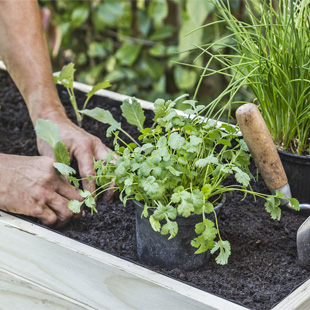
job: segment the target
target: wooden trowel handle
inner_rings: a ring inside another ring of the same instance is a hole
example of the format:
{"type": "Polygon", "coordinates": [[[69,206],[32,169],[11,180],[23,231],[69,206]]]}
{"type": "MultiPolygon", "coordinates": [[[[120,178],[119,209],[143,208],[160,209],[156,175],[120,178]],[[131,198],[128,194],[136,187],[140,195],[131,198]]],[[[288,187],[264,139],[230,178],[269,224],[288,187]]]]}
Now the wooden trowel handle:
{"type": "Polygon", "coordinates": [[[244,104],[236,110],[236,117],[245,141],[264,180],[267,186],[271,191],[279,189],[286,185],[288,182],[284,169],[270,133],[264,120],[256,105],[252,104],[244,104]]]}

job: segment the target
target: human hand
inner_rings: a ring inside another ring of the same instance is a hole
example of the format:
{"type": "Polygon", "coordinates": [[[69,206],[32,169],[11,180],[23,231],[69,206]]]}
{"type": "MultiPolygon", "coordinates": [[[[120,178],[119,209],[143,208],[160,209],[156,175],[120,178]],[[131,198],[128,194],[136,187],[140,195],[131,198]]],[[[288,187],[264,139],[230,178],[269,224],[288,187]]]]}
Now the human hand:
{"type": "Polygon", "coordinates": [[[75,199],[81,201],[83,200],[75,187],[69,184],[67,180],[56,171],[53,166],[54,161],[52,158],[44,156],[23,156],[0,154],[0,181],[1,185],[0,190],[0,209],[14,213],[28,215],[38,218],[44,225],[60,227],[65,225],[75,214],[67,207],[69,200],[75,199]]]}
{"type": "MultiPolygon", "coordinates": [[[[56,113],[50,113],[46,118],[58,125],[61,133],[61,139],[68,149],[70,154],[70,158],[77,158],[79,170],[81,178],[85,178],[88,176],[95,176],[96,174],[94,167],[93,159],[97,160],[105,158],[105,157],[111,150],[102,143],[100,139],[88,133],[73,123],[67,118],[62,115],[56,113]]],[[[39,154],[54,157],[53,150],[45,141],[38,139],[37,141],[39,154]]],[[[96,187],[95,181],[90,182],[86,179],[82,181],[83,188],[92,192],[95,191],[96,187]]],[[[113,191],[109,190],[105,196],[105,200],[110,200],[113,195],[113,191]]]]}

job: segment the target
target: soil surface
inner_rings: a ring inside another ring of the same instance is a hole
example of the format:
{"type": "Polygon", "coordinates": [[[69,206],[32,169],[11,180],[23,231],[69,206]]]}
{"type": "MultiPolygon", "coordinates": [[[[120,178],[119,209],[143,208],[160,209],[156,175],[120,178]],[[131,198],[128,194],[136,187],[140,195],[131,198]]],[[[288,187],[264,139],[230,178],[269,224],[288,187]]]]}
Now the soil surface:
{"type": "MultiPolygon", "coordinates": [[[[229,195],[219,217],[219,222],[222,238],[231,241],[232,253],[227,266],[218,266],[212,257],[207,265],[196,271],[187,272],[177,269],[170,271],[154,268],[153,269],[206,291],[243,305],[251,309],[262,310],[270,309],[285,297],[293,290],[309,278],[309,272],[298,266],[296,248],[296,232],[307,216],[283,210],[281,221],[273,221],[264,209],[264,201],[260,199],[255,201],[249,196],[242,200],[243,194],[229,195]]],[[[92,216],[87,212],[85,217],[79,221],[70,224],[60,232],[65,235],[120,257],[137,262],[134,207],[130,202],[125,209],[117,197],[113,203],[107,204],[99,199],[98,206],[98,214],[92,216]]],[[[0,71],[0,152],[4,153],[34,156],[37,154],[35,134],[24,101],[7,73],[0,71]]],[[[100,137],[106,145],[112,148],[112,140],[105,137],[106,126],[86,117],[83,121],[83,127],[88,131],[100,137]]],[[[119,103],[109,99],[96,97],[87,107],[91,108],[97,106],[109,109],[117,120],[124,122],[119,107],[119,103]]],[[[59,94],[70,118],[74,119],[74,114],[70,104],[68,95],[65,90],[59,87],[59,94]]],[[[263,181],[259,178],[258,182],[253,185],[254,190],[269,193],[263,181]]],[[[85,98],[84,93],[77,92],[80,104],[85,98]]],[[[146,112],[148,120],[152,119],[152,112],[146,112]]],[[[124,123],[123,127],[131,129],[130,125],[124,123]]]]}

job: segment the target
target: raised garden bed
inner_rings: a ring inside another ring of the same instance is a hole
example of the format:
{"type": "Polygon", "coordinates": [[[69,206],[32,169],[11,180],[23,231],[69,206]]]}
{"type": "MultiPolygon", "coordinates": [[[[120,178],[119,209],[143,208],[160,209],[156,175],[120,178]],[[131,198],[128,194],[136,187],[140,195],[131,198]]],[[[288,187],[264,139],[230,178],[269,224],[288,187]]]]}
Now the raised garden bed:
{"type": "MultiPolygon", "coordinates": [[[[186,272],[175,269],[171,271],[153,269],[156,273],[148,272],[155,277],[164,274],[201,290],[222,297],[216,300],[214,307],[204,309],[243,309],[238,304],[250,309],[271,309],[303,282],[309,278],[309,273],[297,265],[296,232],[307,216],[283,210],[281,222],[273,221],[265,211],[262,199],[255,201],[250,196],[240,202],[240,193],[227,196],[227,201],[220,215],[220,227],[223,237],[231,242],[232,252],[228,266],[217,266],[212,257],[208,264],[196,271],[186,272]],[[236,304],[226,302],[223,298],[235,302],[236,304]]],[[[60,233],[114,255],[139,264],[137,258],[135,240],[134,207],[130,203],[126,209],[117,199],[112,205],[99,201],[98,209],[99,214],[92,216],[88,213],[81,221],[69,225],[64,229],[60,233]]],[[[32,156],[37,154],[34,131],[25,105],[19,93],[6,72],[0,71],[0,152],[32,156]]],[[[102,97],[97,97],[90,103],[89,107],[99,106],[110,110],[118,122],[123,120],[119,108],[120,102],[102,97]]],[[[100,137],[106,145],[112,148],[112,139],[107,140],[105,136],[105,126],[85,117],[83,127],[88,131],[100,137]]],[[[185,302],[184,309],[200,309],[199,292],[195,296],[196,289],[192,288],[187,295],[192,299],[192,308],[185,302]],[[194,299],[198,300],[196,305],[194,299]]],[[[59,94],[67,110],[68,115],[74,119],[74,114],[65,91],[59,88],[59,94]]],[[[253,186],[256,191],[268,192],[261,179],[253,186]]],[[[145,273],[145,268],[133,267],[132,272],[140,276],[145,273]]],[[[169,283],[179,283],[163,276],[163,281],[169,283]]],[[[1,224],[0,231],[6,228],[9,224],[1,224]]],[[[286,308],[285,304],[275,309],[296,309],[286,308]]],[[[147,117],[152,118],[152,111],[147,111],[147,117]]],[[[69,241],[64,241],[64,247],[69,248],[69,241]]],[[[10,217],[4,219],[4,223],[12,221],[10,217]]],[[[155,305],[153,309],[162,309],[158,300],[159,306],[155,305]]],[[[111,264],[113,264],[113,256],[108,255],[111,264]]],[[[123,260],[115,259],[116,266],[123,260]]],[[[32,228],[33,224],[21,224],[32,228]]],[[[187,291],[182,287],[178,293],[187,291]]],[[[114,285],[121,285],[121,279],[114,285]]],[[[39,230],[38,235],[46,234],[39,230]]],[[[78,96],[83,96],[82,92],[78,92],[78,96]]],[[[56,236],[52,241],[57,242],[56,236]]],[[[23,233],[20,229],[21,239],[23,233]]],[[[253,173],[255,169],[253,164],[253,173]]]]}

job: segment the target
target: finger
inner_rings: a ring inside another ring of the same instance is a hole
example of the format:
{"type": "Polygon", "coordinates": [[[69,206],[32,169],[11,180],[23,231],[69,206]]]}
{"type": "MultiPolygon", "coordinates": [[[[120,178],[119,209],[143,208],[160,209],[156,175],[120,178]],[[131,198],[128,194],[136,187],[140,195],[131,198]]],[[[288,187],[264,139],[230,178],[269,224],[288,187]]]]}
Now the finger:
{"type": "Polygon", "coordinates": [[[83,201],[83,199],[80,195],[79,193],[79,189],[70,184],[68,180],[64,177],[59,175],[58,178],[58,180],[55,192],[67,199],[68,201],[73,200],[83,201]]]}
{"type": "Polygon", "coordinates": [[[69,200],[62,196],[57,193],[54,193],[51,197],[46,203],[48,207],[54,211],[57,216],[57,220],[56,225],[57,227],[61,227],[65,225],[73,218],[74,214],[68,207],[69,200]]]}
{"type": "Polygon", "coordinates": [[[113,202],[113,199],[116,192],[115,188],[116,184],[114,181],[113,183],[109,185],[109,189],[105,192],[104,198],[104,202],[108,202],[109,203],[113,202]]]}
{"type": "MultiPolygon", "coordinates": [[[[95,168],[94,170],[93,155],[91,151],[91,153],[87,152],[82,152],[78,154],[76,154],[76,158],[78,162],[79,171],[82,178],[85,178],[89,176],[95,177],[96,175],[95,168]]],[[[92,192],[94,192],[96,189],[95,179],[91,181],[87,179],[86,179],[82,181],[82,183],[83,189],[92,192]]]]}
{"type": "MultiPolygon", "coordinates": [[[[109,153],[113,151],[105,145],[99,140],[99,142],[97,141],[95,142],[94,151],[94,156],[96,160],[103,160],[106,156],[109,153]]],[[[114,154],[114,158],[117,159],[116,154],[114,154]]]]}
{"type": "Polygon", "coordinates": [[[42,224],[48,226],[53,226],[57,221],[57,216],[55,212],[46,205],[42,205],[44,206],[37,207],[34,211],[33,209],[32,215],[39,219],[42,224]]]}

